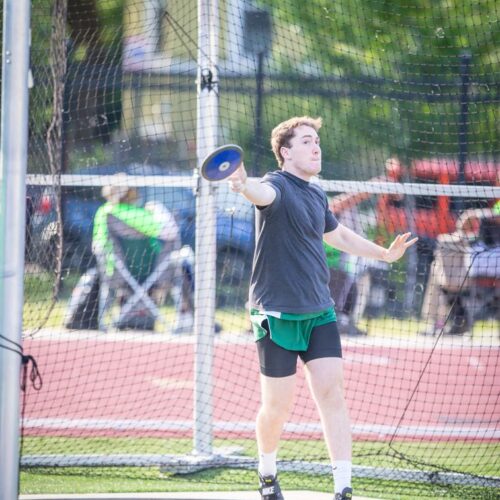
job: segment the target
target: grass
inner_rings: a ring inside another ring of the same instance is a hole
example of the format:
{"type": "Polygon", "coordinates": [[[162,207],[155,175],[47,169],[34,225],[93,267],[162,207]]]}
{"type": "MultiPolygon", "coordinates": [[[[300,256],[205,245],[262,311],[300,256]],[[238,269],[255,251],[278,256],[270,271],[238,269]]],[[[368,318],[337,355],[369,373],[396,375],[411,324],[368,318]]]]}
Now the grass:
{"type": "MultiPolygon", "coordinates": [[[[42,325],[48,328],[62,328],[68,299],[61,299],[57,301],[39,298],[39,300],[25,301],[23,315],[23,328],[29,330],[38,328],[42,325]]],[[[399,319],[387,317],[364,319],[358,323],[358,327],[367,332],[368,336],[401,339],[410,339],[418,337],[418,333],[424,330],[426,325],[421,321],[413,318],[407,319],[399,319]]],[[[246,332],[250,325],[247,311],[243,309],[217,309],[215,317],[217,322],[221,324],[225,332],[246,332]]],[[[490,343],[498,338],[498,324],[493,319],[474,322],[473,339],[478,340],[484,339],[485,342],[490,343]]],[[[173,323],[175,318],[175,312],[172,306],[167,305],[161,308],[161,313],[168,323],[173,323]]],[[[46,297],[51,295],[47,294],[39,294],[46,297]]],[[[157,327],[159,332],[161,327],[157,327]]]]}
{"type": "MultiPolygon", "coordinates": [[[[21,472],[21,494],[62,494],[67,493],[80,494],[103,493],[185,492],[214,491],[256,491],[256,472],[243,470],[213,469],[181,476],[164,473],[155,468],[140,469],[124,468],[118,472],[112,468],[63,468],[57,469],[49,468],[27,469],[21,472]]],[[[381,499],[407,500],[444,498],[453,499],[496,500],[498,491],[491,488],[452,486],[394,481],[358,479],[353,478],[353,487],[356,494],[381,499]]],[[[307,474],[294,474],[285,472],[280,474],[280,481],[284,490],[304,490],[324,492],[332,492],[332,477],[307,474]]]]}
{"type": "Polygon", "coordinates": [[[37,270],[37,272],[29,273],[25,273],[24,281],[23,329],[31,329],[29,330],[46,327],[53,328],[62,327],[66,309],[71,292],[79,279],[79,275],[75,273],[70,273],[62,276],[60,291],[57,299],[54,298],[54,286],[55,276],[51,273],[37,270]]]}
{"type": "MultiPolygon", "coordinates": [[[[41,326],[51,328],[61,328],[71,291],[78,281],[79,273],[70,273],[63,275],[61,291],[57,301],[52,298],[54,276],[50,273],[39,272],[35,274],[26,274],[24,283],[25,299],[23,313],[23,328],[28,329],[35,329],[41,326]]],[[[364,318],[359,322],[358,327],[368,332],[369,336],[404,339],[416,338],[419,332],[423,331],[426,327],[425,323],[415,318],[401,319],[389,317],[364,318]]],[[[216,321],[220,323],[226,332],[245,332],[249,326],[248,312],[243,307],[238,309],[234,308],[217,308],[216,313],[216,321]]],[[[473,331],[473,338],[478,340],[483,339],[488,342],[498,338],[498,323],[492,318],[491,320],[476,321],[473,331]]],[[[162,315],[166,318],[167,322],[173,322],[175,317],[174,309],[170,304],[161,308],[162,315]]]]}
{"type": "MultiPolygon", "coordinates": [[[[30,330],[40,328],[63,328],[65,312],[68,304],[67,300],[59,300],[55,302],[49,299],[29,302],[25,302],[23,312],[23,329],[30,330]]],[[[248,316],[245,310],[238,311],[221,309],[216,311],[216,321],[222,325],[224,331],[237,332],[242,332],[248,330],[249,322],[248,316]]],[[[173,306],[163,306],[160,310],[163,317],[168,324],[174,322],[175,316],[175,312],[173,306]]],[[[157,331],[160,331],[161,326],[157,326],[157,331]]]]}
{"type": "MultiPolygon", "coordinates": [[[[388,338],[395,338],[404,339],[415,338],[427,327],[424,322],[414,318],[404,319],[399,319],[388,317],[368,319],[364,318],[358,323],[358,327],[366,331],[369,336],[376,336],[388,338]]],[[[489,342],[493,338],[498,338],[498,323],[493,319],[487,319],[474,322],[472,337],[476,340],[483,338],[489,342]]]]}
{"type": "MultiPolygon", "coordinates": [[[[58,468],[39,467],[23,469],[21,475],[21,492],[25,494],[48,493],[98,493],[178,491],[206,491],[255,490],[255,472],[225,468],[211,469],[192,474],[179,475],[162,471],[155,467],[144,468],[122,467],[66,467],[58,468]]],[[[56,453],[100,454],[121,453],[148,454],[152,453],[187,454],[191,452],[193,442],[189,439],[132,438],[48,438],[30,437],[23,440],[23,455],[56,453]]],[[[417,456],[421,462],[431,461],[446,469],[474,474],[500,475],[500,467],[493,458],[500,454],[500,443],[489,444],[456,442],[452,443],[397,443],[394,447],[400,456],[417,456]]],[[[495,498],[491,488],[477,488],[397,481],[360,479],[355,478],[354,484],[358,494],[373,494],[380,498],[414,499],[419,498],[495,498]]],[[[399,459],[386,443],[356,442],[354,446],[354,464],[399,469],[420,469],[415,464],[399,459]]],[[[285,440],[280,449],[280,459],[289,460],[297,458],[297,450],[300,446],[302,459],[328,462],[323,442],[285,440]]],[[[331,490],[331,477],[296,473],[281,473],[283,486],[288,489],[307,489],[327,492],[331,490]]],[[[256,453],[254,440],[215,440],[214,447],[229,445],[240,447],[242,454],[253,457],[256,453]]],[[[423,467],[424,470],[437,470],[431,467],[423,467]]]]}
{"type": "MultiPolygon", "coordinates": [[[[36,274],[25,274],[24,289],[25,298],[23,310],[23,329],[30,330],[41,328],[62,328],[65,314],[71,292],[78,280],[79,274],[71,273],[63,276],[61,291],[57,300],[53,298],[53,284],[54,276],[47,272],[40,272],[36,274]]],[[[249,324],[248,315],[244,308],[238,310],[232,309],[217,309],[216,314],[216,321],[220,323],[225,331],[246,331],[249,324]]],[[[166,305],[160,308],[162,315],[168,323],[173,323],[175,316],[174,306],[166,305]]]]}

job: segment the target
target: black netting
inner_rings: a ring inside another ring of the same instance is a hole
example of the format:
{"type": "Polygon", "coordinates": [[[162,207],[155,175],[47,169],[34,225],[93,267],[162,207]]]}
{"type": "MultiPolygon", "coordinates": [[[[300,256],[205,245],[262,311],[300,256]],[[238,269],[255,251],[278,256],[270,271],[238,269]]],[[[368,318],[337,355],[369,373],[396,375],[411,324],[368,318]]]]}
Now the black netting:
{"type": "MultiPolygon", "coordinates": [[[[500,479],[498,460],[499,271],[498,210],[499,151],[499,9],[495,0],[424,2],[368,0],[262,1],[218,0],[218,57],[215,61],[209,38],[200,43],[197,4],[194,0],[37,0],[32,4],[32,23],[27,232],[24,323],[24,347],[36,360],[44,381],[42,390],[27,389],[22,426],[21,491],[55,492],[53,477],[92,478],[88,491],[255,489],[255,416],[259,406],[258,365],[248,311],[247,298],[255,236],[253,206],[221,182],[204,198],[197,174],[201,144],[240,144],[249,175],[258,176],[278,168],[268,139],[274,126],[292,116],[321,116],[322,173],[319,180],[341,222],[386,247],[398,232],[412,231],[420,240],[394,265],[350,257],[330,249],[331,283],[344,350],[346,395],[352,421],[355,493],[388,498],[494,498],[500,479]],[[96,211],[114,196],[128,197],[137,213],[105,214],[106,235],[97,234],[96,211]],[[195,223],[213,208],[214,222],[206,247],[194,241],[205,235],[195,223]],[[217,96],[217,116],[197,115],[205,95],[217,96]],[[161,230],[171,233],[159,242],[161,230]]],[[[317,413],[299,366],[296,397],[278,455],[283,489],[331,491],[331,471],[317,413]]]]}

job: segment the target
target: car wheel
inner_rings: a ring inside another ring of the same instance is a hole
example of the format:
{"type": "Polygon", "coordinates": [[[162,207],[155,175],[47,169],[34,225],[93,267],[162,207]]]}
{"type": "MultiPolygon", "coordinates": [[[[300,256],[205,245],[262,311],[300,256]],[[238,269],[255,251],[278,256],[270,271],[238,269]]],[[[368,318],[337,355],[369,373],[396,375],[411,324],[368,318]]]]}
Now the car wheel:
{"type": "Polygon", "coordinates": [[[66,244],[63,261],[63,268],[80,272],[84,272],[91,267],[95,266],[95,259],[93,255],[83,243],[79,240],[68,240],[66,244]]]}
{"type": "Polygon", "coordinates": [[[49,271],[54,271],[56,266],[57,250],[57,236],[54,236],[46,241],[44,245],[39,246],[38,248],[34,247],[33,249],[33,253],[36,253],[36,261],[44,270],[49,271]]]}

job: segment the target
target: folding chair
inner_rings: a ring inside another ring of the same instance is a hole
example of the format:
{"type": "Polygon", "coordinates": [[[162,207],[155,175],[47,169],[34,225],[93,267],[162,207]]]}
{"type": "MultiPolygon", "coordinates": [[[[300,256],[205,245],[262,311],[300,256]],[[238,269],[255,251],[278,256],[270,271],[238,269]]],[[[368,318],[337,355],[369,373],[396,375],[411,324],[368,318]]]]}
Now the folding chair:
{"type": "Polygon", "coordinates": [[[99,324],[101,330],[108,330],[107,314],[114,303],[115,296],[121,293],[121,304],[118,313],[111,322],[113,326],[120,329],[131,328],[153,330],[155,321],[159,320],[166,325],[157,305],[150,297],[150,291],[160,280],[170,264],[170,259],[168,254],[160,260],[162,241],[150,238],[131,238],[112,235],[114,259],[114,274],[112,279],[103,280],[99,301],[99,324]]]}
{"type": "Polygon", "coordinates": [[[119,315],[115,322],[118,328],[128,324],[128,318],[134,310],[142,305],[145,311],[150,313],[155,320],[163,320],[158,307],[151,298],[149,294],[152,287],[157,284],[159,280],[166,270],[170,262],[168,256],[159,262],[157,262],[160,254],[154,243],[159,244],[157,241],[153,242],[147,239],[140,240],[124,238],[119,238],[119,244],[125,257],[123,260],[119,255],[116,261],[116,267],[117,271],[129,285],[133,293],[121,306],[119,315]]]}

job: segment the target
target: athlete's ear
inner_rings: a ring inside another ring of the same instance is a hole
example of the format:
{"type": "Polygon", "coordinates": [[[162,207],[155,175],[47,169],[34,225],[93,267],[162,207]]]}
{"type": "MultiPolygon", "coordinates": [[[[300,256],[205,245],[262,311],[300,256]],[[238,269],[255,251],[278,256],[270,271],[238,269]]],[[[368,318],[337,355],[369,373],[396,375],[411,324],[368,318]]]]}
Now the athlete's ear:
{"type": "Polygon", "coordinates": [[[289,148],[287,148],[284,146],[283,145],[280,149],[280,153],[281,155],[284,159],[288,159],[289,157],[289,148]]]}

